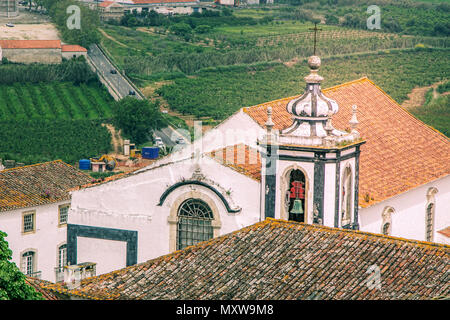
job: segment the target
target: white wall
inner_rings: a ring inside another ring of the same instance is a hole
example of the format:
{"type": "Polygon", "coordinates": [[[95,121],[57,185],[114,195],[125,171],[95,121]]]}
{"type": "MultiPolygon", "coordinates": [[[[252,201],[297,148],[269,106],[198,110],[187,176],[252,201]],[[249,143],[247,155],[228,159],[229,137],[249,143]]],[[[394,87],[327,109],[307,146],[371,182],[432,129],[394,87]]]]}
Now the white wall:
{"type": "Polygon", "coordinates": [[[442,241],[443,237],[435,233],[445,228],[450,225],[450,175],[431,182],[402,194],[395,196],[382,202],[369,207],[360,209],[360,229],[369,232],[381,233],[382,223],[381,215],[385,207],[390,206],[394,208],[395,212],[392,216],[392,231],[391,235],[411,239],[425,241],[425,218],[427,199],[427,190],[432,187],[437,188],[438,192],[435,196],[436,201],[435,214],[434,241],[442,241]]]}
{"type": "Polygon", "coordinates": [[[25,250],[30,249],[36,250],[36,271],[42,271],[42,279],[50,281],[55,281],[55,273],[54,269],[57,265],[58,253],[58,246],[66,242],[66,226],[58,227],[58,221],[59,205],[68,203],[71,201],[65,201],[52,204],[4,212],[0,212],[0,230],[7,233],[6,241],[9,243],[9,246],[13,253],[12,260],[20,269],[20,256],[25,250]],[[22,234],[22,212],[36,210],[35,223],[35,232],[32,233],[22,234]]]}
{"type": "MultiPolygon", "coordinates": [[[[215,160],[204,158],[201,163],[202,174],[219,185],[213,185],[217,190],[221,191],[231,206],[240,206],[243,210],[238,213],[229,213],[217,195],[205,187],[188,185],[177,188],[168,196],[162,206],[157,205],[163,192],[170,186],[185,179],[190,179],[194,169],[192,161],[182,161],[167,165],[94,187],[79,190],[72,193],[72,204],[69,217],[69,224],[75,224],[138,231],[138,263],[169,253],[169,224],[168,219],[173,202],[182,194],[194,189],[206,195],[213,200],[219,211],[221,226],[218,234],[222,235],[255,223],[260,220],[258,208],[259,202],[259,182],[243,175],[234,170],[218,164],[215,160]],[[230,196],[225,192],[230,190],[230,196]]],[[[97,246],[85,246],[77,249],[77,263],[86,262],[97,262],[97,274],[115,270],[119,262],[115,257],[123,255],[122,248],[115,249],[111,247],[110,254],[105,253],[105,250],[98,250],[97,246]],[[79,250],[89,250],[85,253],[79,250]],[[81,261],[86,258],[90,261],[81,261]],[[122,251],[118,255],[117,250],[122,251]]],[[[100,246],[108,246],[107,240],[96,240],[105,243],[100,246]]]]}

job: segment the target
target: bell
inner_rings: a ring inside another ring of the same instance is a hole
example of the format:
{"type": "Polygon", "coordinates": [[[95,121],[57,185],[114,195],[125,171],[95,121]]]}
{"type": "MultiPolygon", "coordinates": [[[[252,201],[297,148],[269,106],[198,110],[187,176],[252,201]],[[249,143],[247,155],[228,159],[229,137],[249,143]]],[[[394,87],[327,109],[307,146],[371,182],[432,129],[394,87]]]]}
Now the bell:
{"type": "Polygon", "coordinates": [[[304,212],[302,207],[302,203],[300,199],[295,199],[294,202],[292,210],[289,212],[292,214],[303,214],[304,212]]]}

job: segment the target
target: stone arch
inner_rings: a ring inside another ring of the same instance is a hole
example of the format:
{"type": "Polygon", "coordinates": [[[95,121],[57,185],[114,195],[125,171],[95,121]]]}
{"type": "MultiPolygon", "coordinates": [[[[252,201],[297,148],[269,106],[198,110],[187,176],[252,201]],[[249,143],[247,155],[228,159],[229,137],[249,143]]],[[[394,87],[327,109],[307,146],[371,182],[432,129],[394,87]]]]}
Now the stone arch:
{"type": "Polygon", "coordinates": [[[381,233],[385,235],[391,235],[392,233],[392,216],[395,212],[395,209],[392,207],[388,206],[384,208],[382,214],[381,233]]]}
{"type": "Polygon", "coordinates": [[[169,218],[168,216],[169,230],[169,248],[170,252],[176,251],[177,245],[176,243],[177,239],[177,235],[178,213],[179,208],[186,200],[191,199],[197,199],[201,200],[207,204],[210,208],[213,215],[213,219],[211,223],[213,230],[213,238],[219,236],[219,232],[221,227],[220,214],[219,210],[214,200],[209,196],[202,192],[198,190],[191,190],[181,194],[175,199],[170,207],[169,218]]]}
{"type": "Polygon", "coordinates": [[[289,220],[288,203],[289,199],[288,198],[288,193],[290,188],[289,184],[292,171],[299,170],[303,173],[305,181],[305,190],[304,213],[304,222],[308,224],[310,214],[312,213],[308,212],[309,205],[309,201],[308,196],[309,198],[310,181],[306,171],[304,168],[297,164],[294,164],[284,169],[284,170],[280,177],[280,193],[281,199],[279,199],[280,203],[280,218],[285,220],[289,220]]]}
{"type": "Polygon", "coordinates": [[[430,187],[428,190],[426,195],[427,199],[425,210],[425,240],[430,242],[433,241],[434,235],[435,213],[435,209],[436,205],[435,196],[438,191],[438,189],[434,187],[430,187]]]}

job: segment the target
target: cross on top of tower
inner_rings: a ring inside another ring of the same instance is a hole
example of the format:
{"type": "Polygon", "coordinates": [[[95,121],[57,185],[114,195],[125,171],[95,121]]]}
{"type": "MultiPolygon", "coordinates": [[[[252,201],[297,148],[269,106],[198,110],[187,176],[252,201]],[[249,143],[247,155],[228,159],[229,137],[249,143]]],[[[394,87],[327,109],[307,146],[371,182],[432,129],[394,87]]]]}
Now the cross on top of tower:
{"type": "Polygon", "coordinates": [[[317,33],[318,31],[322,31],[322,29],[318,28],[317,29],[317,24],[316,22],[314,28],[309,28],[309,30],[314,31],[314,48],[313,55],[316,55],[316,51],[317,39],[317,33]]]}

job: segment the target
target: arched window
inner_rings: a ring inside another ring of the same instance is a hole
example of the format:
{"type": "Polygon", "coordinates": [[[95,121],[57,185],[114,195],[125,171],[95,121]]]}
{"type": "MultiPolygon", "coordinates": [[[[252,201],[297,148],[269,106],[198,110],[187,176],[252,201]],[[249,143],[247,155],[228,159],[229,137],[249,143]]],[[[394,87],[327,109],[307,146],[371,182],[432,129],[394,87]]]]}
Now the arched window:
{"type": "Polygon", "coordinates": [[[438,191],[437,189],[432,187],[428,189],[427,196],[427,202],[425,216],[425,240],[430,242],[433,241],[434,230],[435,202],[435,195],[438,191]]]}
{"type": "Polygon", "coordinates": [[[27,275],[30,276],[32,276],[35,272],[36,268],[35,253],[34,251],[28,251],[22,254],[22,272],[27,275]]]}
{"type": "Polygon", "coordinates": [[[289,188],[287,194],[287,206],[289,215],[288,216],[289,220],[301,222],[305,222],[305,201],[306,197],[305,186],[305,176],[303,172],[299,169],[295,169],[290,172],[289,177],[289,188]]]}
{"type": "Polygon", "coordinates": [[[346,167],[342,179],[342,189],[341,212],[341,225],[342,227],[350,224],[351,222],[352,195],[352,171],[350,167],[346,167]]]}
{"type": "Polygon", "coordinates": [[[203,200],[190,198],[184,201],[180,206],[178,210],[177,237],[177,251],[191,245],[213,238],[213,229],[212,222],[214,218],[211,208],[203,200]]]}
{"type": "Polygon", "coordinates": [[[68,245],[64,244],[58,247],[58,251],[57,256],[58,260],[57,261],[57,266],[55,269],[56,282],[59,282],[64,280],[64,268],[67,264],[67,246],[68,245]]]}
{"type": "Polygon", "coordinates": [[[385,235],[391,235],[392,229],[392,214],[396,211],[391,207],[387,207],[383,210],[382,217],[382,222],[381,233],[385,235]]]}

